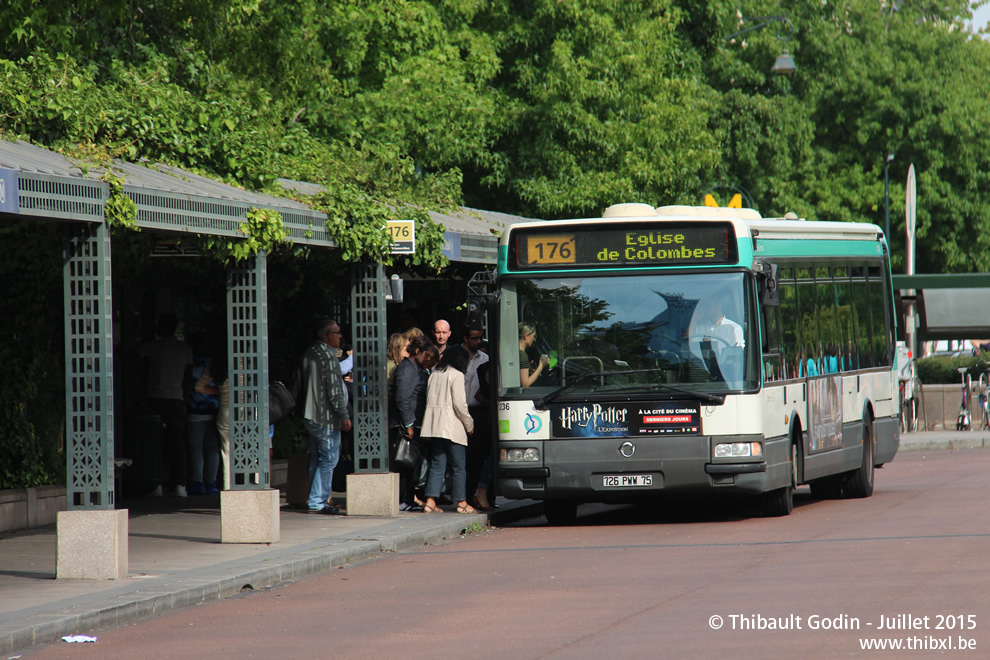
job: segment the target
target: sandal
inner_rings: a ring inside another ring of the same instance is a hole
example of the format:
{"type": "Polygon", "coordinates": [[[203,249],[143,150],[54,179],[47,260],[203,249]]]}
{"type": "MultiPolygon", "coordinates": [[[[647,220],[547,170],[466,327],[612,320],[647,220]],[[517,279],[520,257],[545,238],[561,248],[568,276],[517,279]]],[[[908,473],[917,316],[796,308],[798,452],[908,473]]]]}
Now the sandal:
{"type": "Polygon", "coordinates": [[[492,512],[496,510],[496,507],[491,505],[483,505],[476,499],[470,503],[474,508],[482,512],[492,512]]]}
{"type": "Polygon", "coordinates": [[[457,514],[479,514],[482,512],[468,504],[464,506],[458,506],[456,510],[457,514]]]}
{"type": "Polygon", "coordinates": [[[438,506],[431,506],[433,507],[427,505],[423,507],[423,512],[428,513],[443,513],[443,510],[438,506]]]}

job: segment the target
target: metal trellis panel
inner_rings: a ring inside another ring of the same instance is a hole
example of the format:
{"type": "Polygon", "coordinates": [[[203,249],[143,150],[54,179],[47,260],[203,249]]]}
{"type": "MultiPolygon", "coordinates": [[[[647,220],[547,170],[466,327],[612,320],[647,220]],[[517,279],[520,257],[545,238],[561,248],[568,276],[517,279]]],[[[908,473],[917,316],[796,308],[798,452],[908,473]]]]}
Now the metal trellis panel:
{"type": "Polygon", "coordinates": [[[229,469],[231,490],[264,490],[270,488],[270,476],[268,390],[268,343],[266,281],[266,259],[263,252],[254,257],[227,269],[228,342],[230,462],[224,469],[229,469]]]}
{"type": "Polygon", "coordinates": [[[108,195],[108,186],[103,182],[68,176],[58,176],[22,172],[18,173],[20,214],[77,221],[84,220],[102,224],[105,200],[108,195]]]}
{"type": "Polygon", "coordinates": [[[353,389],[355,473],[383,473],[388,471],[387,409],[386,404],[386,320],[384,288],[386,284],[382,264],[359,264],[352,267],[352,333],[354,348],[353,389]]]}
{"type": "Polygon", "coordinates": [[[112,352],[111,263],[109,228],[103,223],[94,225],[78,223],[66,226],[64,276],[65,333],[67,505],[69,509],[105,510],[114,508],[114,462],[112,352]]]}

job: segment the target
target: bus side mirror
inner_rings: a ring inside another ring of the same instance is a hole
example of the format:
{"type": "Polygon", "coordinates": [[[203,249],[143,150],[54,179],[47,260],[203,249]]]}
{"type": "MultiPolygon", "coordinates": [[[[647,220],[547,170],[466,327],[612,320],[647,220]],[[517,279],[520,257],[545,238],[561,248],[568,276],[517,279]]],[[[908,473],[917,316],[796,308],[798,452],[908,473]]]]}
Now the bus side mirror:
{"type": "Polygon", "coordinates": [[[765,261],[758,261],[754,263],[754,270],[757,275],[759,290],[760,304],[767,307],[780,307],[779,287],[778,268],[777,264],[765,261]]]}

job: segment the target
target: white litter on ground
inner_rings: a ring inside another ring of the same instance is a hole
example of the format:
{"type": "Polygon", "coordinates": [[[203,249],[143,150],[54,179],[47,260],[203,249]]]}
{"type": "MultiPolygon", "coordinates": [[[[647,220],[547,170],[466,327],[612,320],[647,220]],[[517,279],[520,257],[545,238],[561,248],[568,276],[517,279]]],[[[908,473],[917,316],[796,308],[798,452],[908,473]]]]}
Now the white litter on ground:
{"type": "Polygon", "coordinates": [[[63,641],[71,643],[80,642],[96,642],[98,638],[82,635],[72,635],[68,636],[62,636],[63,641]]]}

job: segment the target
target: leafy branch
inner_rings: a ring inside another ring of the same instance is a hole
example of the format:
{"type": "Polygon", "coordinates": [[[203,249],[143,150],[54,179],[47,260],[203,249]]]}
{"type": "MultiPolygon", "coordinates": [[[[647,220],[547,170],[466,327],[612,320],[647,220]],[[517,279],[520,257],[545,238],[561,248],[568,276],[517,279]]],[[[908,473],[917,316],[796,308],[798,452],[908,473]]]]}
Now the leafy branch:
{"type": "Polygon", "coordinates": [[[285,228],[281,213],[273,210],[252,208],[247,212],[245,222],[243,222],[238,231],[246,236],[245,240],[231,239],[219,236],[199,236],[200,248],[205,252],[211,254],[222,263],[239,262],[252,257],[262,251],[269,254],[291,243],[285,228]]]}
{"type": "Polygon", "coordinates": [[[105,216],[107,223],[111,226],[125,227],[135,231],[140,231],[137,222],[137,208],[135,203],[123,190],[124,178],[111,169],[107,168],[99,179],[109,184],[110,194],[105,205],[105,216]]]}

